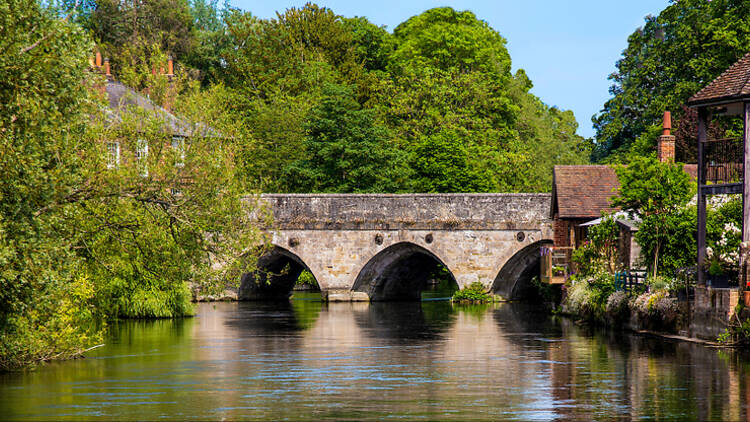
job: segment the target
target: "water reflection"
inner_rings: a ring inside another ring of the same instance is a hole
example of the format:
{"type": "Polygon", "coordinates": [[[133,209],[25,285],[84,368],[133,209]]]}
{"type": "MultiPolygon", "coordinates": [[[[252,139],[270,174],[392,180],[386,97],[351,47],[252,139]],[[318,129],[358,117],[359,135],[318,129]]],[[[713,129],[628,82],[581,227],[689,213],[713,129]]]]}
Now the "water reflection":
{"type": "Polygon", "coordinates": [[[97,350],[86,359],[49,365],[32,372],[0,375],[0,414],[5,419],[285,419],[380,419],[389,415],[410,419],[561,419],[620,419],[627,418],[748,420],[745,405],[750,397],[750,361],[738,355],[697,345],[582,328],[565,319],[552,318],[530,307],[514,304],[459,307],[443,302],[361,304],[357,303],[325,304],[308,297],[285,304],[237,303],[201,304],[197,318],[172,321],[124,322],[114,326],[106,347],[97,350]]]}

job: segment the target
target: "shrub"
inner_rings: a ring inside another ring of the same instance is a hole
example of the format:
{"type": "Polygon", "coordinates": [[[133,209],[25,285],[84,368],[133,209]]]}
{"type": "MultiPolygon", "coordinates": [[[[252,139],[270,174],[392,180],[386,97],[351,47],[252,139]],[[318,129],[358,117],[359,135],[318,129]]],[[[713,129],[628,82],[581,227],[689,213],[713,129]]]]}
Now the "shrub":
{"type": "Polygon", "coordinates": [[[629,298],[626,292],[622,291],[617,291],[612,293],[607,300],[606,307],[606,314],[615,321],[622,321],[628,318],[630,313],[629,298]]]}
{"type": "Polygon", "coordinates": [[[477,281],[458,291],[453,295],[452,300],[454,302],[488,302],[492,300],[492,296],[487,292],[484,286],[481,282],[477,281]]]}
{"type": "Polygon", "coordinates": [[[305,269],[301,273],[298,278],[296,282],[297,285],[308,285],[314,287],[318,287],[318,283],[313,275],[310,271],[305,269]]]}
{"type": "Polygon", "coordinates": [[[588,319],[596,319],[603,320],[605,315],[607,302],[609,297],[614,291],[614,279],[612,275],[606,272],[600,272],[584,278],[579,276],[573,279],[566,298],[565,303],[568,311],[588,319]]]}

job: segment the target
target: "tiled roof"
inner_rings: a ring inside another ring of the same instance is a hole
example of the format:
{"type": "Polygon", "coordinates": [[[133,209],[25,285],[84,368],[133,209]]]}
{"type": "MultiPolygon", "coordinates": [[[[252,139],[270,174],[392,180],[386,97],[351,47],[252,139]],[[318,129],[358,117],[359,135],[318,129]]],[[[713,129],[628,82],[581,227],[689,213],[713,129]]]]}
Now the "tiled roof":
{"type": "MultiPolygon", "coordinates": [[[[122,113],[126,112],[130,107],[141,109],[152,113],[156,117],[163,121],[162,130],[165,134],[186,137],[207,137],[207,138],[220,136],[219,132],[210,127],[200,123],[196,124],[191,124],[187,121],[179,118],[165,109],[155,104],[148,98],[140,94],[131,88],[117,81],[111,80],[107,80],[105,88],[109,104],[109,119],[111,123],[118,123],[122,122],[122,113]]],[[[138,124],[144,124],[145,122],[139,120],[138,124]]]]}
{"type": "MultiPolygon", "coordinates": [[[[612,167],[604,165],[570,165],[568,166],[555,166],[553,172],[552,204],[551,217],[558,213],[559,218],[580,219],[601,217],[603,211],[610,212],[619,210],[619,208],[611,207],[610,203],[611,197],[616,196],[619,183],[616,173],[612,167]]],[[[682,168],[693,180],[697,180],[697,164],[687,164],[682,168]]]]}
{"type": "Polygon", "coordinates": [[[750,97],[750,53],[748,53],[688,100],[688,105],[696,105],[750,97]]]}
{"type": "Polygon", "coordinates": [[[603,210],[610,212],[617,209],[610,207],[610,198],[615,195],[619,184],[615,171],[611,167],[604,165],[572,165],[568,166],[555,166],[553,172],[552,214],[559,213],[559,218],[599,218],[603,210]]]}

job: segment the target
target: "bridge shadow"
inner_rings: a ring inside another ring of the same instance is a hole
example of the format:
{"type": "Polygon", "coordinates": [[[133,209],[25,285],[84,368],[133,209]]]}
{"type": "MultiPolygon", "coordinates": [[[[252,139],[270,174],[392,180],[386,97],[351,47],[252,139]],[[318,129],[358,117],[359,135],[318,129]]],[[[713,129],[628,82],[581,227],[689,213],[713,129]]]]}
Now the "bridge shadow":
{"type": "Polygon", "coordinates": [[[278,336],[306,330],[312,327],[317,320],[324,306],[321,302],[317,301],[295,301],[257,302],[237,302],[237,307],[235,312],[226,317],[225,324],[237,331],[240,337],[251,336],[278,336]]]}
{"type": "Polygon", "coordinates": [[[428,281],[434,278],[442,278],[456,290],[458,286],[453,276],[442,261],[431,252],[421,246],[408,242],[402,242],[390,246],[376,254],[361,270],[353,286],[352,290],[367,293],[372,301],[420,301],[422,292],[427,287],[428,281]]]}
{"type": "Polygon", "coordinates": [[[305,269],[309,270],[305,263],[294,253],[278,246],[272,246],[269,250],[255,252],[261,255],[257,262],[257,268],[254,272],[243,274],[238,294],[238,300],[245,300],[285,301],[289,299],[300,275],[305,269]]]}
{"type": "Polygon", "coordinates": [[[357,325],[370,336],[378,338],[389,339],[398,344],[402,343],[413,344],[415,340],[430,340],[439,339],[455,322],[457,312],[448,301],[433,301],[429,302],[407,302],[401,303],[375,302],[366,307],[356,311],[354,317],[357,325]]]}

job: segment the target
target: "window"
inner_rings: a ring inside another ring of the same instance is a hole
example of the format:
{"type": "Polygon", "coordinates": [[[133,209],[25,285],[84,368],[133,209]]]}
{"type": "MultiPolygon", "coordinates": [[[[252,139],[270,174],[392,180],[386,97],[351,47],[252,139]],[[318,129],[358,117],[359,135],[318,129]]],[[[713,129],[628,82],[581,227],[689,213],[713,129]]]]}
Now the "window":
{"type": "Polygon", "coordinates": [[[172,136],[172,148],[174,148],[177,154],[176,166],[180,167],[184,167],[185,157],[185,146],[184,137],[178,136],[172,136]]]}
{"type": "Polygon", "coordinates": [[[143,177],[148,177],[148,166],[147,162],[148,152],[148,142],[143,139],[138,139],[136,145],[135,156],[139,170],[139,174],[143,177]]]}
{"type": "Polygon", "coordinates": [[[113,169],[119,166],[120,162],[120,146],[119,142],[107,142],[107,169],[113,169]]]}

